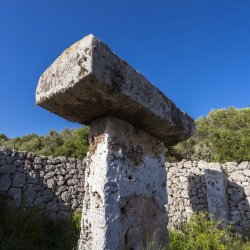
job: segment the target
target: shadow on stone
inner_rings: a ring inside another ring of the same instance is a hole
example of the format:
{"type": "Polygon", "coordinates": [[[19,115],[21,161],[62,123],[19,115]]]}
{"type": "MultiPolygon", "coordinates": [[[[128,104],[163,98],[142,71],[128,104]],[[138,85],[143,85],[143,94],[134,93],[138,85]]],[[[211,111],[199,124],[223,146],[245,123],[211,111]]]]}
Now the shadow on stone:
{"type": "Polygon", "coordinates": [[[195,212],[203,211],[208,212],[207,197],[206,198],[207,192],[207,190],[205,182],[205,175],[199,175],[193,174],[195,175],[190,175],[188,178],[189,187],[188,188],[188,194],[190,199],[192,210],[195,212]]]}
{"type": "Polygon", "coordinates": [[[53,219],[61,218],[65,219],[71,217],[72,212],[77,211],[81,211],[82,205],[83,186],[84,174],[84,165],[81,161],[64,157],[58,157],[52,158],[43,156],[39,157],[32,154],[33,153],[17,152],[6,149],[0,150],[0,191],[13,199],[13,203],[16,205],[21,205],[28,208],[29,207],[35,206],[42,212],[49,215],[53,219]]]}
{"type": "Polygon", "coordinates": [[[223,226],[227,226],[226,225],[231,223],[233,231],[241,233],[246,233],[249,237],[250,219],[250,207],[249,203],[250,189],[240,185],[233,181],[228,180],[227,174],[223,171],[218,171],[209,169],[205,169],[204,172],[206,174],[199,175],[193,174],[188,177],[188,193],[191,204],[192,209],[194,212],[198,212],[203,211],[208,213],[212,219],[221,220],[223,226]]]}

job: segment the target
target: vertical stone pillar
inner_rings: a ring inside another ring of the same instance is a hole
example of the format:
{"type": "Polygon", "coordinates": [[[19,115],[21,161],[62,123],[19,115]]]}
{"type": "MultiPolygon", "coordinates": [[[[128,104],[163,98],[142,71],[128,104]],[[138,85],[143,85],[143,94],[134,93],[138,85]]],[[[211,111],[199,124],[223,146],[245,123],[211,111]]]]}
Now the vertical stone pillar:
{"type": "Polygon", "coordinates": [[[90,151],[88,155],[89,164],[86,173],[86,186],[84,202],[81,238],[78,249],[94,250],[105,249],[115,250],[126,249],[133,250],[140,249],[142,244],[146,245],[147,240],[155,240],[156,247],[167,242],[167,235],[166,228],[167,218],[164,206],[166,202],[166,175],[164,165],[164,145],[173,145],[190,137],[194,131],[194,122],[192,118],[177,108],[174,103],[170,100],[144,77],[127,63],[112,52],[109,47],[93,35],[89,35],[66,49],[44,73],[40,78],[36,92],[36,103],[54,113],[74,122],[90,125],[90,151]]]}
{"type": "Polygon", "coordinates": [[[219,164],[210,163],[208,169],[205,169],[205,179],[207,190],[207,196],[208,210],[210,218],[216,221],[221,221],[222,223],[221,222],[222,227],[226,227],[228,223],[229,215],[229,209],[227,197],[226,186],[227,185],[226,181],[225,176],[219,164]]]}
{"type": "Polygon", "coordinates": [[[99,250],[104,249],[116,250],[131,249],[140,249],[146,245],[148,241],[154,241],[154,245],[157,249],[161,246],[166,246],[168,241],[167,230],[167,216],[165,206],[167,202],[166,183],[166,171],[164,166],[165,160],[165,147],[163,142],[144,131],[137,129],[129,123],[119,119],[110,116],[97,119],[92,122],[90,128],[90,150],[88,154],[88,165],[85,175],[85,190],[81,237],[78,248],[82,250],[93,249],[99,250]]]}

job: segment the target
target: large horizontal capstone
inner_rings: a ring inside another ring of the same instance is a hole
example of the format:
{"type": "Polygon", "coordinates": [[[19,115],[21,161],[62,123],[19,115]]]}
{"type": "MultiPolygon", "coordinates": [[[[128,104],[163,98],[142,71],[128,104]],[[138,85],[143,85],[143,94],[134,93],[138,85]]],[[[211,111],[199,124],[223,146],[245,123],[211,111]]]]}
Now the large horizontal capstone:
{"type": "Polygon", "coordinates": [[[194,131],[194,121],[185,113],[181,111],[159,90],[154,86],[144,77],[127,63],[115,55],[110,48],[97,38],[92,35],[89,35],[77,42],[63,52],[43,74],[40,78],[36,92],[36,103],[54,113],[68,120],[88,125],[95,118],[107,115],[115,116],[124,120],[128,121],[137,127],[146,131],[158,138],[164,141],[168,146],[188,138],[194,131]]]}

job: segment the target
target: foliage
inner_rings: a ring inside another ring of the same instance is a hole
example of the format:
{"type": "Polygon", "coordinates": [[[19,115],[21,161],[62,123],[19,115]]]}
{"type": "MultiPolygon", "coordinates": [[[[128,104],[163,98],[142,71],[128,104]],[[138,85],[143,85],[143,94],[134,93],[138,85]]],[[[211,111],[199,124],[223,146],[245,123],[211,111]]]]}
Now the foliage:
{"type": "Polygon", "coordinates": [[[0,134],[0,142],[3,141],[3,142],[9,140],[9,138],[5,135],[1,133],[0,134]]]}
{"type": "Polygon", "coordinates": [[[244,161],[250,161],[250,108],[238,109],[231,107],[227,109],[213,110],[206,117],[202,117],[196,120],[196,132],[191,138],[173,147],[166,148],[169,160],[173,161],[185,159],[194,160],[202,160],[218,162],[234,161],[239,162],[244,161]]]}
{"type": "Polygon", "coordinates": [[[64,129],[61,133],[57,133],[55,130],[50,131],[48,135],[44,136],[39,136],[34,133],[26,136],[10,139],[6,136],[0,133],[0,146],[4,146],[10,148],[22,151],[31,151],[39,155],[47,155],[60,156],[60,155],[82,159],[86,156],[88,149],[88,127],[84,127],[77,129],[64,129]]]}
{"type": "Polygon", "coordinates": [[[182,225],[177,229],[170,228],[169,232],[170,238],[170,250],[230,250],[234,249],[241,250],[250,250],[250,241],[246,241],[248,240],[239,235],[230,233],[230,227],[222,230],[219,226],[219,222],[210,221],[205,213],[201,212],[193,215],[188,222],[182,225]]]}
{"type": "Polygon", "coordinates": [[[3,250],[72,250],[76,248],[80,232],[80,214],[74,214],[71,220],[60,220],[55,221],[44,215],[36,208],[32,208],[26,210],[22,207],[14,207],[8,204],[6,199],[2,194],[0,197],[0,249],[3,250]]]}
{"type": "MultiPolygon", "coordinates": [[[[179,161],[183,159],[192,160],[202,160],[218,162],[234,161],[239,162],[246,160],[246,161],[250,161],[250,108],[238,109],[231,107],[227,109],[213,110],[206,117],[202,117],[196,120],[196,132],[191,138],[172,147],[167,147],[167,155],[168,161],[179,161]]],[[[88,127],[84,127],[77,129],[66,129],[59,133],[53,130],[46,136],[39,136],[35,134],[31,134],[26,136],[10,139],[3,134],[0,134],[0,146],[4,146],[9,148],[13,148],[17,150],[31,151],[39,155],[50,155],[57,156],[62,155],[82,159],[85,157],[88,150],[88,127]]]]}
{"type": "MultiPolygon", "coordinates": [[[[36,208],[25,209],[22,207],[15,207],[8,202],[5,196],[0,195],[0,250],[75,250],[80,233],[80,227],[81,213],[74,213],[71,220],[65,220],[55,221],[44,215],[36,208]]],[[[210,221],[205,213],[198,213],[193,215],[187,223],[183,224],[177,229],[169,228],[170,243],[169,250],[230,250],[234,249],[241,250],[250,250],[250,241],[236,234],[230,233],[230,228],[222,229],[219,226],[219,222],[210,221]]],[[[148,242],[146,250],[156,250],[153,243],[148,242]]]]}

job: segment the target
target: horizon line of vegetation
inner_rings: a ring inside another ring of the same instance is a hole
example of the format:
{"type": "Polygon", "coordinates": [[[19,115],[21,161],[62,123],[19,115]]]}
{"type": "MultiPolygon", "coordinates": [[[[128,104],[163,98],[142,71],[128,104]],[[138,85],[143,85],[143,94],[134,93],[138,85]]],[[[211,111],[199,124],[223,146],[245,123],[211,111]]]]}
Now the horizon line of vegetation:
{"type": "MultiPolygon", "coordinates": [[[[246,161],[250,161],[250,108],[238,108],[230,107],[226,109],[215,109],[209,112],[207,116],[199,118],[195,121],[196,127],[195,134],[187,140],[174,146],[166,147],[167,160],[172,162],[175,161],[180,161],[184,159],[189,160],[205,160],[209,162],[218,162],[223,163],[229,161],[234,161],[239,162],[246,161]]],[[[83,159],[87,154],[89,146],[88,137],[89,131],[88,127],[84,126],[77,129],[65,129],[59,133],[52,129],[48,135],[40,136],[33,133],[29,135],[10,139],[5,134],[0,134],[0,146],[22,151],[29,151],[39,155],[45,155],[73,157],[79,159],[83,159]]]]}

